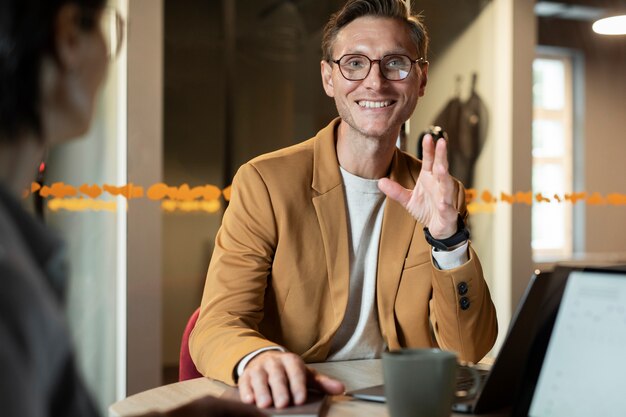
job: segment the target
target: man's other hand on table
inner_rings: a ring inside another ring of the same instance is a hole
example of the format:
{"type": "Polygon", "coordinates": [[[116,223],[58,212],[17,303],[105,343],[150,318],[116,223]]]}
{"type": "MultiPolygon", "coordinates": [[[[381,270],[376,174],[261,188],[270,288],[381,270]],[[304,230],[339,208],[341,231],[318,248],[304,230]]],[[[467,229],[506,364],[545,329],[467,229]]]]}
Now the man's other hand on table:
{"type": "Polygon", "coordinates": [[[315,388],[333,396],[345,392],[345,386],[339,381],[318,373],[305,365],[303,360],[297,355],[292,353],[272,350],[260,353],[248,363],[238,382],[241,399],[244,403],[255,404],[259,407],[266,408],[273,405],[277,408],[283,408],[289,405],[292,398],[295,405],[301,405],[306,402],[307,388],[315,388]]]}

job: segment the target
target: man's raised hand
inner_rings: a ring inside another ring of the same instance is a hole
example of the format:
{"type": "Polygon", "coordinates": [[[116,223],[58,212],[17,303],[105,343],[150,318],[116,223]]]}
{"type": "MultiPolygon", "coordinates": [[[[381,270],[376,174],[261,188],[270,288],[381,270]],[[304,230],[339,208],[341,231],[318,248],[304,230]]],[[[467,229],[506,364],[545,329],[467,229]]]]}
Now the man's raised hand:
{"type": "Polygon", "coordinates": [[[414,189],[410,190],[387,178],[380,179],[378,185],[380,190],[390,198],[398,202],[419,222],[428,228],[432,236],[436,239],[444,239],[453,235],[457,230],[458,211],[453,205],[456,198],[456,191],[454,181],[448,171],[447,144],[444,139],[438,140],[434,145],[432,136],[429,134],[424,137],[423,144],[423,157],[421,170],[414,189]]]}

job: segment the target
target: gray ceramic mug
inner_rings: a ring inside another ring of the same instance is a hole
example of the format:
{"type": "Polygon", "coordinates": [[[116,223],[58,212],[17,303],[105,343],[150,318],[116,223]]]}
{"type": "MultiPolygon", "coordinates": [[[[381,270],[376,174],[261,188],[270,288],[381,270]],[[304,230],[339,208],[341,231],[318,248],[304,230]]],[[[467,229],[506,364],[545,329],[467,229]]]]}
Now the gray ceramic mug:
{"type": "MultiPolygon", "coordinates": [[[[456,378],[458,369],[457,356],[452,352],[435,349],[402,349],[395,351],[383,353],[383,367],[386,401],[391,417],[450,417],[453,398],[457,397],[456,388],[456,378]]],[[[473,386],[466,395],[474,395],[478,388],[479,378],[478,374],[474,369],[466,368],[472,374],[474,382],[473,386]]]]}

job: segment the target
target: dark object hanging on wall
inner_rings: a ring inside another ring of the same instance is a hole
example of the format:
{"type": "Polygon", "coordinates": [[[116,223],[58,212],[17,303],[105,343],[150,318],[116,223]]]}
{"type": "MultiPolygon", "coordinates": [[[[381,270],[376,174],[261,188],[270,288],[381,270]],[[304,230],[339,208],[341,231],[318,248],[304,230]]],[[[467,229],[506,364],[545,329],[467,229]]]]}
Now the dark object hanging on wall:
{"type": "Polygon", "coordinates": [[[456,95],[447,104],[435,119],[433,125],[441,126],[448,132],[448,150],[449,170],[451,174],[461,181],[466,188],[472,188],[474,181],[474,175],[476,163],[486,140],[488,124],[488,111],[484,102],[476,91],[477,74],[473,72],[469,99],[463,102],[460,98],[460,77],[457,78],[456,95]]]}

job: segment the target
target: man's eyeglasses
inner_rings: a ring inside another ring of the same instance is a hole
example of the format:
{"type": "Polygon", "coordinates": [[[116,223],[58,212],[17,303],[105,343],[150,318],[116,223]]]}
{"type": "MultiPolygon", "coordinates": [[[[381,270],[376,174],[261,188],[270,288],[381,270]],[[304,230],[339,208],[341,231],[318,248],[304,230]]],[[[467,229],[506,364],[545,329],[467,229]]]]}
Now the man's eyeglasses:
{"type": "Polygon", "coordinates": [[[123,43],[125,23],[123,18],[117,9],[110,7],[105,7],[100,18],[100,28],[104,37],[107,49],[107,55],[110,60],[114,60],[118,55],[123,43]]]}
{"type": "Polygon", "coordinates": [[[371,69],[373,63],[378,63],[382,76],[386,79],[392,81],[397,81],[406,79],[410,73],[413,65],[419,63],[419,66],[428,62],[424,58],[412,59],[406,55],[398,54],[385,55],[381,59],[373,60],[366,56],[361,54],[347,54],[336,60],[331,61],[338,65],[340,71],[344,78],[350,81],[359,81],[365,79],[368,75],[371,69]]]}

